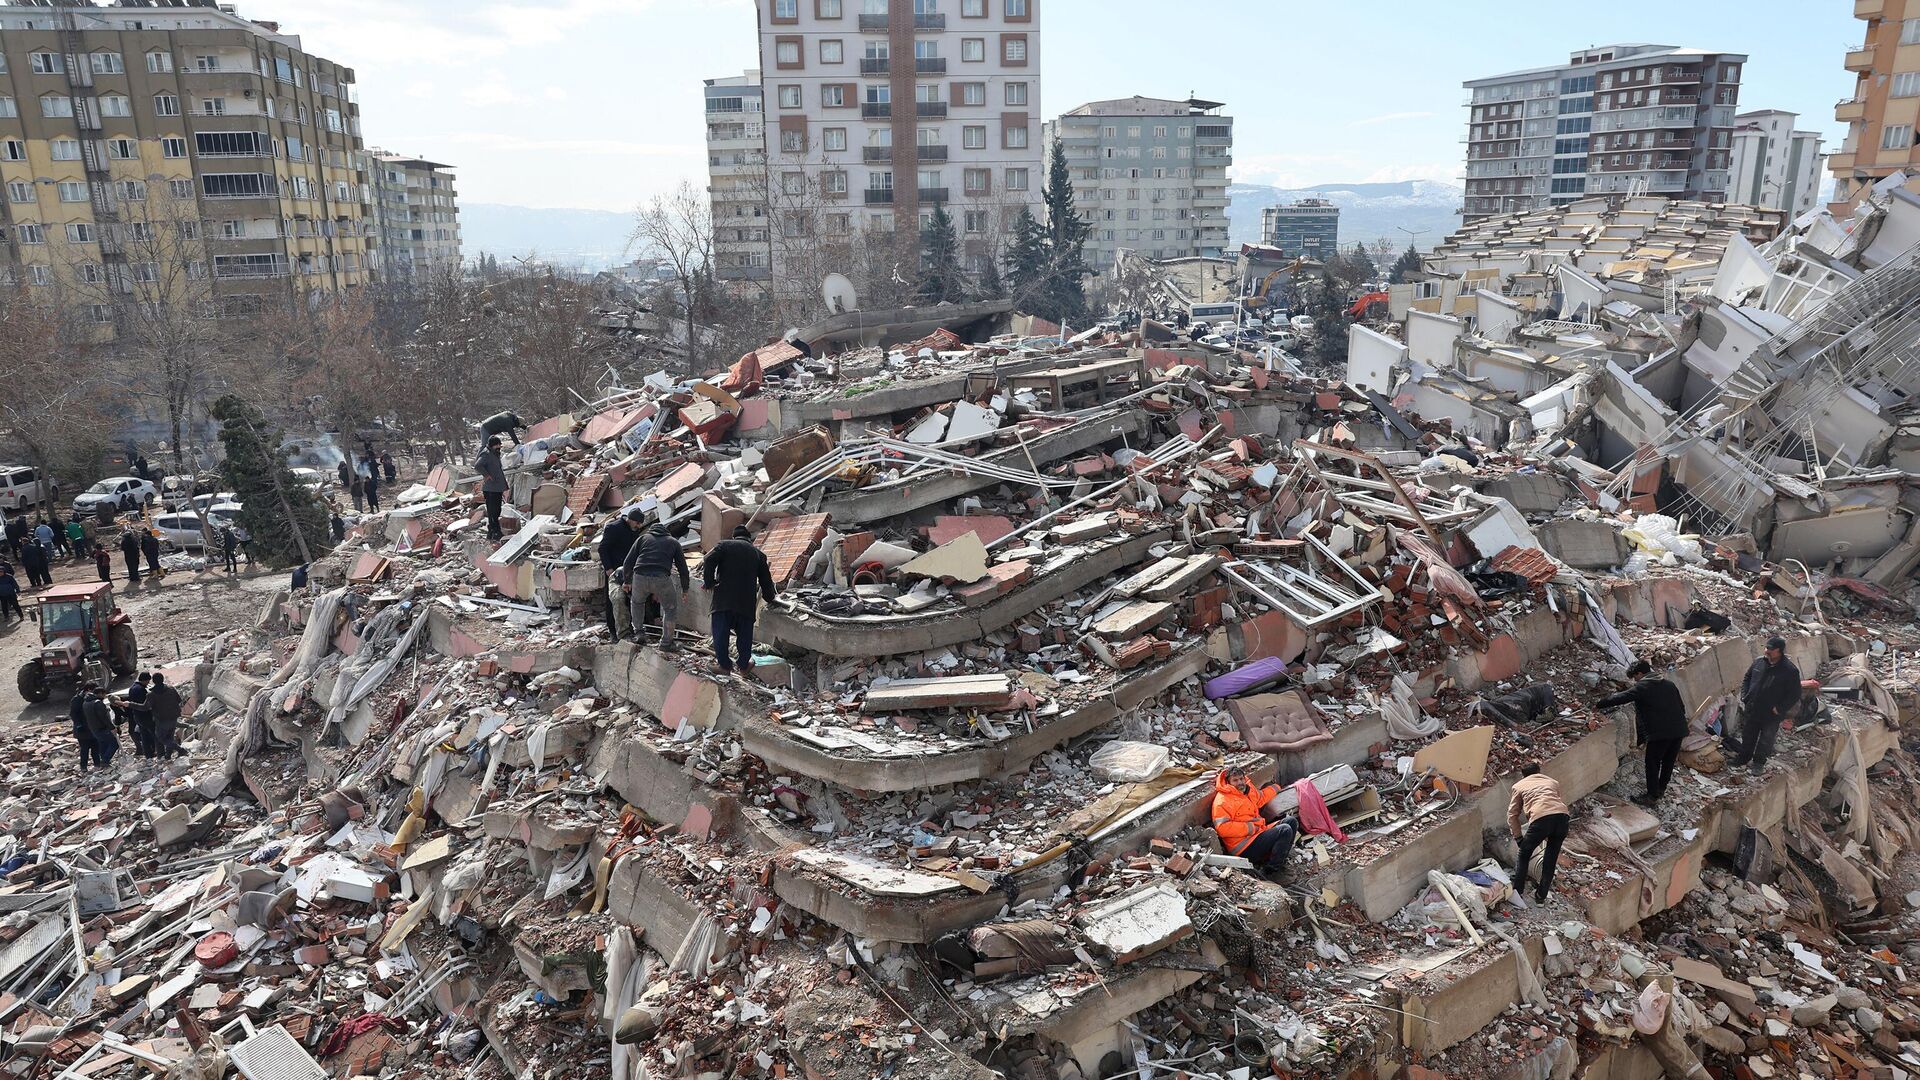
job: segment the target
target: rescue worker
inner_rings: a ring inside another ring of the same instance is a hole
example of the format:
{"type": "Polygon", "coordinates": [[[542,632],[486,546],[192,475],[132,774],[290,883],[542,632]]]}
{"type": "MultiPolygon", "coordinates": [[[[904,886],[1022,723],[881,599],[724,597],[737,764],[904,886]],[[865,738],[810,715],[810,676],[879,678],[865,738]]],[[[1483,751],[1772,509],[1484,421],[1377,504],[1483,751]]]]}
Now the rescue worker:
{"type": "Polygon", "coordinates": [[[767,556],[752,543],[750,530],[742,524],[734,528],[731,538],[716,545],[703,561],[703,588],[712,594],[710,620],[714,654],[723,675],[731,675],[735,669],[735,661],[729,658],[729,637],[736,645],[738,669],[743,676],[752,677],[753,631],[759,600],[774,604],[776,595],[767,556]]]}
{"type": "Polygon", "coordinates": [[[177,727],[182,711],[182,701],[178,692],[165,682],[163,673],[157,671],[152,674],[151,685],[146,699],[152,718],[156,756],[167,757],[185,753],[178,744],[177,727]]]}
{"type": "Polygon", "coordinates": [[[1733,767],[1762,771],[1773,753],[1777,736],[1783,725],[1787,731],[1793,730],[1789,714],[1802,695],[1801,677],[1797,667],[1784,656],[1785,640],[1777,636],[1768,640],[1763,656],[1755,660],[1744,677],[1740,693],[1742,724],[1736,755],[1727,763],[1733,767]]]}
{"type": "Polygon", "coordinates": [[[1657,803],[1668,786],[1681,744],[1689,729],[1685,706],[1677,686],[1668,679],[1654,676],[1651,662],[1641,658],[1629,668],[1628,675],[1637,681],[1628,689],[1595,702],[1596,709],[1607,710],[1631,703],[1636,707],[1636,743],[1645,745],[1646,793],[1633,798],[1634,802],[1650,807],[1657,803]]]}
{"type": "Polygon", "coordinates": [[[1282,789],[1278,785],[1255,786],[1245,770],[1223,768],[1216,777],[1216,786],[1212,801],[1212,823],[1226,853],[1247,859],[1268,875],[1286,872],[1298,829],[1289,821],[1273,821],[1266,818],[1264,808],[1282,789]]]}
{"type": "Polygon", "coordinates": [[[615,641],[626,640],[632,635],[628,600],[624,590],[621,572],[629,553],[641,534],[645,511],[637,507],[631,507],[603,528],[598,549],[599,560],[607,576],[606,598],[609,624],[615,641]]]}
{"type": "Polygon", "coordinates": [[[1519,851],[1515,887],[1516,895],[1526,893],[1529,865],[1534,850],[1544,842],[1541,873],[1535,897],[1536,902],[1544,903],[1548,894],[1559,855],[1568,830],[1570,813],[1557,780],[1541,772],[1539,764],[1530,762],[1522,768],[1523,777],[1512,787],[1507,816],[1509,828],[1518,843],[1519,851]]]}
{"type": "Polygon", "coordinates": [[[690,587],[690,574],[683,550],[664,523],[656,522],[631,548],[622,566],[623,586],[631,601],[630,618],[635,639],[644,644],[646,636],[646,607],[648,599],[656,601],[660,609],[663,626],[659,647],[664,652],[677,652],[677,611],[682,594],[690,587]]]}

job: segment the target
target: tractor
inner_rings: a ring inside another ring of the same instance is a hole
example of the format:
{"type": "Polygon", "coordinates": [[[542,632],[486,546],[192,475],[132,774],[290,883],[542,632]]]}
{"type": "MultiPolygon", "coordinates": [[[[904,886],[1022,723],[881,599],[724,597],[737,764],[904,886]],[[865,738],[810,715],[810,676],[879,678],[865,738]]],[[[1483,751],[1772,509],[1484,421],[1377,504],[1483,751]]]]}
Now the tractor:
{"type": "Polygon", "coordinates": [[[73,687],[83,682],[109,683],[107,672],[120,677],[135,672],[138,645],[129,615],[116,606],[109,582],[63,584],[50,587],[35,597],[42,645],[39,656],[22,666],[17,681],[19,693],[29,704],[46,701],[57,682],[73,687]]]}

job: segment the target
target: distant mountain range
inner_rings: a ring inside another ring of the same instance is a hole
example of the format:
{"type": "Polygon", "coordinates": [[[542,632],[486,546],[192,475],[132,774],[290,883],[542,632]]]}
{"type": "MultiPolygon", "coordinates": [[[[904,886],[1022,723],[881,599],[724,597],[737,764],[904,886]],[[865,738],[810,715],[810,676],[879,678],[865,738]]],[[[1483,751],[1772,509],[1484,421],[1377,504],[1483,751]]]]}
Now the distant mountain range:
{"type": "Polygon", "coordinates": [[[541,261],[588,270],[598,270],[627,261],[626,249],[635,224],[631,213],[565,208],[537,208],[499,204],[463,202],[460,207],[463,255],[470,259],[490,254],[504,263],[514,258],[536,258],[541,261]]]}
{"type": "Polygon", "coordinates": [[[1340,208],[1339,237],[1343,249],[1357,242],[1371,243],[1383,237],[1402,249],[1410,238],[1402,229],[1419,231],[1418,246],[1428,249],[1461,225],[1458,213],[1463,197],[1463,188],[1435,181],[1411,181],[1390,183],[1326,184],[1300,189],[1286,189],[1254,184],[1230,185],[1229,234],[1233,243],[1258,242],[1261,234],[1261,212],[1264,207],[1310,198],[1326,199],[1340,208]]]}

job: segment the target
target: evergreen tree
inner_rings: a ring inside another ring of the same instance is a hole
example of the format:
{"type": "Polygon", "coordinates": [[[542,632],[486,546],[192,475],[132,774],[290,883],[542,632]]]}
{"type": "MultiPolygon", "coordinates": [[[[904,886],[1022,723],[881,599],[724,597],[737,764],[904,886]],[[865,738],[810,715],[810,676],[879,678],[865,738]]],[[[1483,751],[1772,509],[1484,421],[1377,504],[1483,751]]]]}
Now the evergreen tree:
{"type": "Polygon", "coordinates": [[[292,476],[280,432],[270,427],[260,410],[238,396],[229,393],[214,401],[210,412],[222,425],[219,437],[226,455],[222,470],[227,484],[243,507],[236,520],[252,536],[251,549],[255,558],[268,564],[284,566],[311,561],[314,552],[327,550],[328,544],[328,513],[315,494],[292,476]]]}
{"type": "Polygon", "coordinates": [[[1344,291],[1329,272],[1324,270],[1311,306],[1315,324],[1315,354],[1323,362],[1331,364],[1346,362],[1348,347],[1348,322],[1343,301],[1344,291]]]}
{"type": "Polygon", "coordinates": [[[976,291],[980,299],[998,299],[1004,297],[1007,292],[998,268],[998,259],[988,258],[978,279],[976,291]]]}
{"type": "Polygon", "coordinates": [[[1419,255],[1411,243],[1406,251],[1400,255],[1392,267],[1388,278],[1389,284],[1402,284],[1407,282],[1411,273],[1418,272],[1423,266],[1419,255]]]}
{"type": "Polygon", "coordinates": [[[1049,252],[1046,231],[1024,205],[1020,210],[1012,227],[1012,239],[1005,256],[1006,290],[1020,310],[1032,311],[1044,300],[1042,295],[1048,274],[1049,252]]]}
{"type": "Polygon", "coordinates": [[[1035,312],[1057,323],[1077,320],[1086,314],[1085,279],[1093,273],[1084,260],[1084,245],[1091,232],[1091,224],[1077,214],[1070,174],[1062,145],[1056,140],[1051,148],[1047,179],[1043,191],[1049,264],[1045,309],[1035,312]]]}
{"type": "Polygon", "coordinates": [[[936,304],[942,302],[961,303],[967,299],[964,277],[958,260],[958,239],[952,220],[943,207],[936,205],[926,225],[921,232],[922,268],[915,297],[922,304],[936,304]]]}
{"type": "Polygon", "coordinates": [[[1377,265],[1367,250],[1365,245],[1357,242],[1350,256],[1356,268],[1362,271],[1363,275],[1362,280],[1375,280],[1377,276],[1377,265]]]}

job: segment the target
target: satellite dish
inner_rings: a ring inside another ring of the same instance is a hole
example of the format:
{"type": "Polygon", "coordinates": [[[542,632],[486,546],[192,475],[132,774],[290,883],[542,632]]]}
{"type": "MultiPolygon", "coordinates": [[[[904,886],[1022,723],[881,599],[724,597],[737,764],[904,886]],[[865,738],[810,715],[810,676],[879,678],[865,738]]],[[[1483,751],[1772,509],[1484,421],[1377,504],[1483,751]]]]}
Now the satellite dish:
{"type": "Polygon", "coordinates": [[[857,294],[853,285],[847,277],[838,273],[829,273],[823,281],[822,288],[823,298],[831,314],[843,314],[858,310],[857,294]]]}

